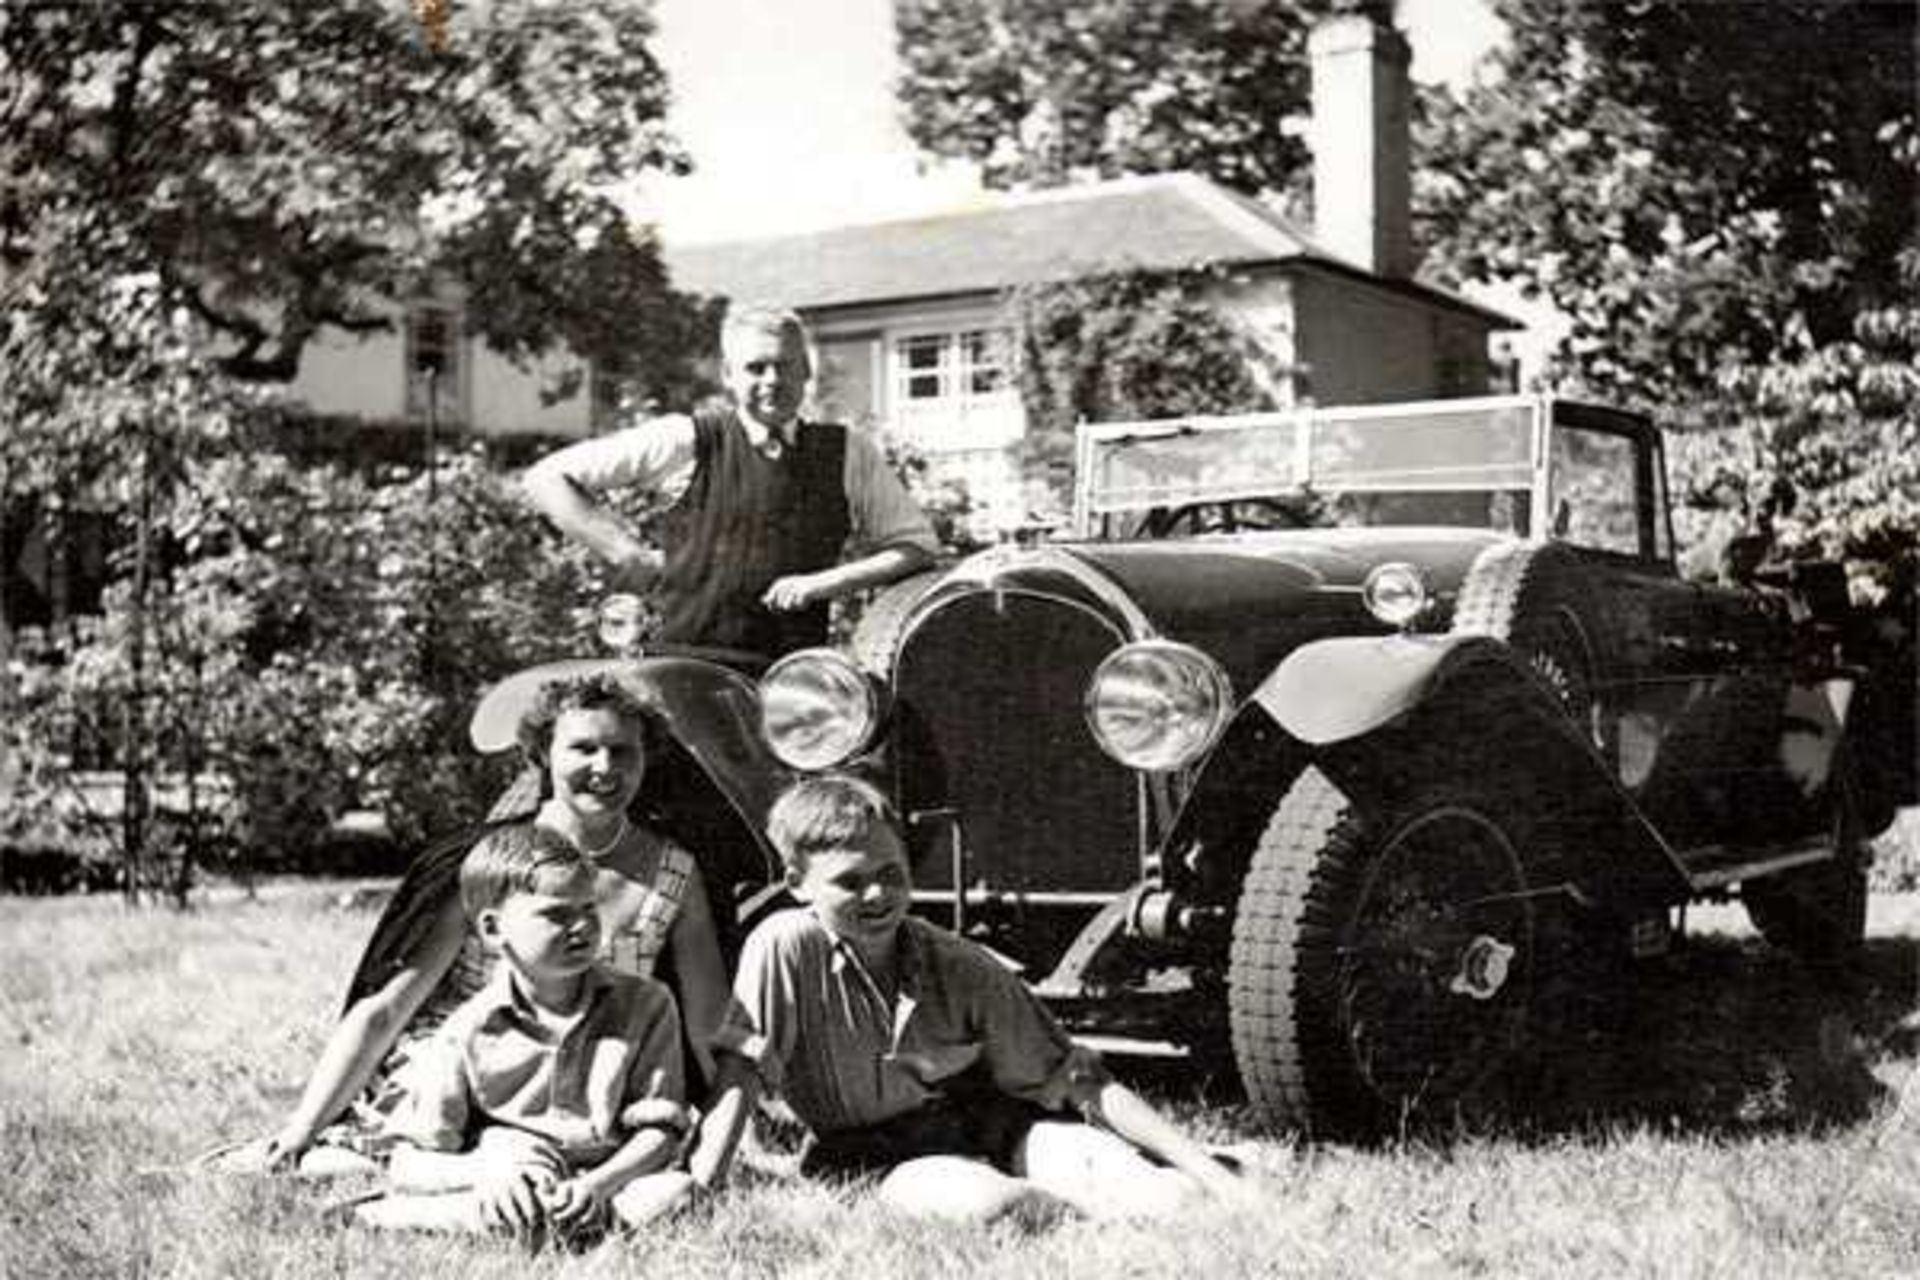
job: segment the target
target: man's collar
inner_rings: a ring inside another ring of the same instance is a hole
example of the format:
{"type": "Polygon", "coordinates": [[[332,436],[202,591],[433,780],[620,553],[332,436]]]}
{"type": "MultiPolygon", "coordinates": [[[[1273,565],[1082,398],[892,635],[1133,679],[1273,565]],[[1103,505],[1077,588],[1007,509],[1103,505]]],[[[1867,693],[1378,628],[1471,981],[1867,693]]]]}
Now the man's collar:
{"type": "Polygon", "coordinates": [[[771,428],[742,408],[737,415],[747,440],[752,447],[772,459],[777,459],[792,448],[799,428],[800,418],[796,415],[777,428],[771,428]]]}

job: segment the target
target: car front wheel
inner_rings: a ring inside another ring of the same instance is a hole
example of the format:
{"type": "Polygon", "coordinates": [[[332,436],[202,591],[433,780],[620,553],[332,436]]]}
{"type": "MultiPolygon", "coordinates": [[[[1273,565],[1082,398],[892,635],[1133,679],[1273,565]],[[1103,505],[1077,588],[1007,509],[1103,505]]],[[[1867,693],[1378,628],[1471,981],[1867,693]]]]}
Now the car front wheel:
{"type": "Polygon", "coordinates": [[[1239,900],[1229,966],[1229,1018],[1236,1062],[1251,1100],[1283,1122],[1361,1137],[1474,1109],[1519,1042],[1533,987],[1537,930],[1522,826],[1503,809],[1496,789],[1438,787],[1415,793],[1381,814],[1360,814],[1326,778],[1309,769],[1277,806],[1255,849],[1239,900]]]}

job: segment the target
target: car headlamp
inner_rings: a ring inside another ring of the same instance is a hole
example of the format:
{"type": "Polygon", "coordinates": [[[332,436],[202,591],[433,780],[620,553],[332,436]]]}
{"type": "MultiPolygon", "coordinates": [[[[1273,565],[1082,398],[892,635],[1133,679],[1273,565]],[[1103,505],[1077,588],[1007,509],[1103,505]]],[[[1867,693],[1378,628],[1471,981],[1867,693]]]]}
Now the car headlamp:
{"type": "Polygon", "coordinates": [[[1110,654],[1095,671],[1085,698],[1086,720],[1097,743],[1111,757],[1130,768],[1152,771],[1173,771],[1192,763],[1211,746],[1229,719],[1233,706],[1230,682],[1217,663],[1197,648],[1173,641],[1157,640],[1128,644],[1110,654]]]}
{"type": "Polygon", "coordinates": [[[832,649],[814,648],[791,653],[771,666],[759,683],[761,727],[768,745],[778,759],[797,770],[829,769],[860,753],[872,741],[881,719],[881,702],[874,683],[847,658],[832,649]]]}
{"type": "Polygon", "coordinates": [[[1380,622],[1398,629],[1407,627],[1426,611],[1430,603],[1430,595],[1423,577],[1415,566],[1401,562],[1389,562],[1377,566],[1369,572],[1362,584],[1362,600],[1369,613],[1380,622]]]}
{"type": "Polygon", "coordinates": [[[604,598],[597,609],[596,630],[601,642],[616,653],[628,653],[637,649],[643,639],[647,612],[645,604],[638,596],[627,593],[614,593],[604,598]]]}

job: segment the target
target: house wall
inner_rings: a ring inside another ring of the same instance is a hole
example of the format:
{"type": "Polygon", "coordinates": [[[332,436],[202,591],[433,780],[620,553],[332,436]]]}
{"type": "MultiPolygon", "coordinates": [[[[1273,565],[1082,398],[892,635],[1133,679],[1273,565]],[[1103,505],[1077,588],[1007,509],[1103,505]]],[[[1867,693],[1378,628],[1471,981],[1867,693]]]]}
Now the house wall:
{"type": "MultiPolygon", "coordinates": [[[[571,397],[550,407],[540,404],[540,389],[548,371],[564,368],[570,361],[557,357],[534,369],[522,369],[473,336],[463,333],[457,344],[457,366],[440,392],[441,421],[484,435],[537,434],[578,436],[590,433],[590,403],[585,378],[571,397]]],[[[399,422],[410,417],[408,406],[408,352],[405,332],[398,324],[393,331],[359,335],[326,329],[306,347],[289,395],[317,412],[399,422]]]]}
{"type": "MultiPolygon", "coordinates": [[[[1249,272],[1218,285],[1214,299],[1246,335],[1272,353],[1272,368],[1259,370],[1275,403],[1357,404],[1485,393],[1491,379],[1486,323],[1345,277],[1298,270],[1249,272]]],[[[928,458],[931,477],[963,480],[979,512],[978,533],[1023,523],[1028,514],[1015,449],[1025,429],[1024,415],[1009,372],[1002,388],[993,394],[915,401],[906,388],[917,370],[906,366],[906,345],[920,338],[995,330],[1003,323],[998,298],[984,295],[834,309],[808,315],[817,351],[813,413],[904,440],[928,458]]]]}
{"type": "Polygon", "coordinates": [[[1294,278],[1297,322],[1297,349],[1304,366],[1300,389],[1315,404],[1328,405],[1401,401],[1486,393],[1490,389],[1492,372],[1487,352],[1488,326],[1473,317],[1423,305],[1395,293],[1342,277],[1304,272],[1294,278]]]}
{"type": "Polygon", "coordinates": [[[583,436],[591,431],[590,397],[586,372],[581,362],[570,357],[552,356],[523,369],[475,339],[467,344],[472,355],[471,424],[475,432],[488,435],[529,434],[583,436]],[[568,370],[579,370],[577,384],[567,398],[549,406],[541,403],[541,389],[568,370]]]}
{"type": "Polygon", "coordinates": [[[1277,406],[1289,407],[1298,402],[1300,357],[1295,312],[1297,302],[1294,282],[1279,274],[1243,276],[1218,286],[1215,297],[1223,311],[1229,315],[1245,336],[1259,344],[1271,357],[1272,369],[1256,366],[1252,371],[1277,406]]]}
{"type": "Polygon", "coordinates": [[[999,333],[1003,324],[999,300],[991,295],[815,311],[807,317],[815,341],[817,374],[810,413],[872,430],[917,449],[927,460],[930,479],[962,481],[976,509],[976,531],[983,534],[1024,521],[1024,500],[1017,462],[1011,450],[1024,433],[1024,416],[1013,381],[1010,349],[980,364],[962,335],[999,333]],[[1004,371],[996,388],[982,389],[992,378],[993,358],[1004,371]],[[936,363],[914,366],[909,351],[916,348],[936,363]]]}

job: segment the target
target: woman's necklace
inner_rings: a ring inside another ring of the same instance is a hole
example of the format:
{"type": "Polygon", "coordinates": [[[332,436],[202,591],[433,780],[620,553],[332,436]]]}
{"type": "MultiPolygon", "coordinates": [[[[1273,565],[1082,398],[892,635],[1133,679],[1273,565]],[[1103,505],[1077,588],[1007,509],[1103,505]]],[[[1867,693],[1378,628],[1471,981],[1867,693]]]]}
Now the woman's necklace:
{"type": "Polygon", "coordinates": [[[626,838],[631,825],[626,814],[622,812],[619,816],[612,836],[598,847],[589,846],[583,839],[578,842],[581,852],[590,859],[597,860],[613,850],[626,838]]]}

